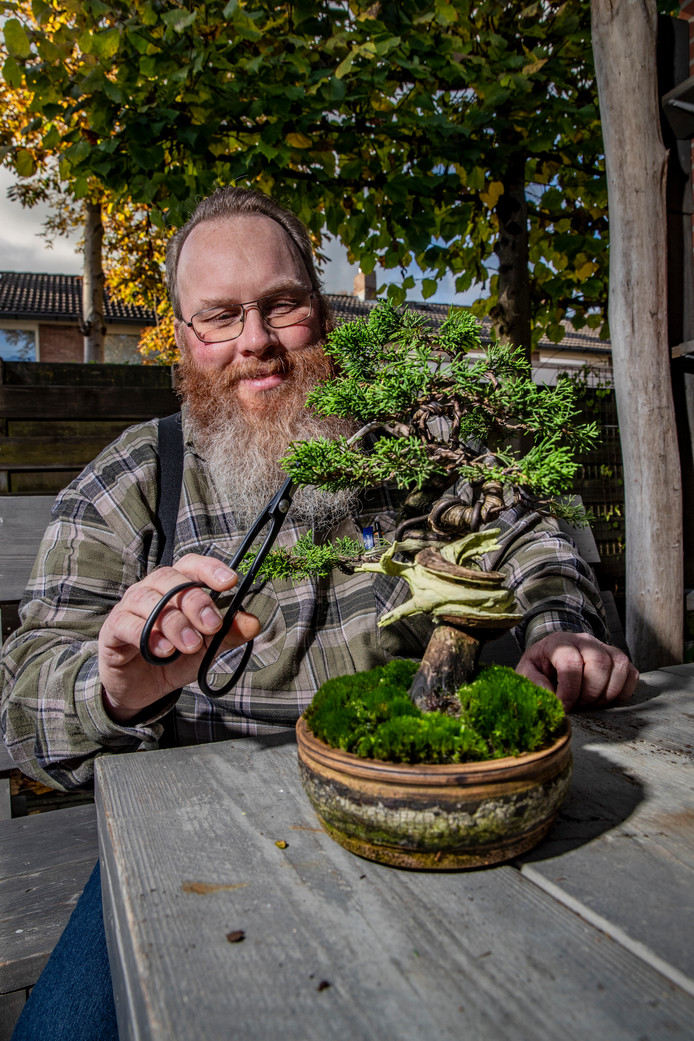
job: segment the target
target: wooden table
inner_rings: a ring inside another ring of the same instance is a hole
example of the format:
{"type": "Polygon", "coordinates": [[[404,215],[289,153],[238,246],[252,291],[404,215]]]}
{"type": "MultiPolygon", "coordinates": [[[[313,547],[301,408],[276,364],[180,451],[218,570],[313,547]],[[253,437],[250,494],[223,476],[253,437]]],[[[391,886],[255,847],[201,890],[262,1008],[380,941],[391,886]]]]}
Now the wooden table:
{"type": "Polygon", "coordinates": [[[428,1041],[432,1039],[550,1041],[647,1041],[694,1038],[694,665],[646,674],[630,706],[574,717],[575,771],[571,794],[549,838],[519,862],[490,869],[449,874],[399,871],[352,857],[320,830],[298,780],[295,747],[289,736],[264,742],[249,740],[104,758],[97,763],[97,797],[107,930],[122,1039],[271,1041],[428,1041]]]}

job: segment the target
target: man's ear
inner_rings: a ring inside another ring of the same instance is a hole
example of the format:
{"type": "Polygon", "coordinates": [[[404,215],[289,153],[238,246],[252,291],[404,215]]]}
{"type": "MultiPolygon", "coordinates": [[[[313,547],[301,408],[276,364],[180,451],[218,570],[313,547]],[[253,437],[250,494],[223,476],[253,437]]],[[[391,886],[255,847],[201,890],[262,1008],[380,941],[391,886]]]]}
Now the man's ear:
{"type": "Polygon", "coordinates": [[[180,351],[184,350],[186,346],[185,330],[186,326],[182,320],[175,318],[174,321],[174,335],[176,344],[180,351]]]}

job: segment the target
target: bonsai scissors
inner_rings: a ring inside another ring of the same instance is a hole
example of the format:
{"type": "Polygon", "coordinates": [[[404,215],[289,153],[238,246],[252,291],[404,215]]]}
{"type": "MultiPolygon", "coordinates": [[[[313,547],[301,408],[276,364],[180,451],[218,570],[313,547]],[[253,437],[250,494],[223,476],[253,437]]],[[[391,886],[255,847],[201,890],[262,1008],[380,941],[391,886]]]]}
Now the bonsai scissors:
{"type": "MultiPolygon", "coordinates": [[[[266,524],[270,527],[256,556],[234,592],[233,598],[224,616],[221,628],[215,633],[201,663],[197,678],[200,688],[208,697],[217,698],[227,693],[237,681],[245,669],[253,649],[253,640],[247,641],[240,663],[229,680],[222,686],[211,687],[208,678],[211,668],[220,646],[233,623],[236,614],[243,609],[243,601],[253,583],[287,516],[295,489],[291,478],[287,478],[281,488],[256,518],[239,547],[230,565],[235,571],[266,524]]],[[[152,631],[163,610],[175,595],[189,588],[205,586],[201,581],[187,581],[168,591],[160,600],[147,619],[140,638],[140,654],[149,664],[164,666],[179,658],[181,652],[176,650],[167,657],[156,657],[150,652],[149,642],[152,631]]]]}

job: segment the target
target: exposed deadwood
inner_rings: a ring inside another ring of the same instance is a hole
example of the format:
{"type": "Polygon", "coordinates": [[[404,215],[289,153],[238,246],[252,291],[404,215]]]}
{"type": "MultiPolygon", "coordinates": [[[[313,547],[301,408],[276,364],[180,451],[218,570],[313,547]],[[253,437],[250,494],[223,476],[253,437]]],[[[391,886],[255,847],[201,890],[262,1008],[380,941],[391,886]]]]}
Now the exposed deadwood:
{"type": "Polygon", "coordinates": [[[616,394],[624,465],[627,582],[626,639],[637,667],[645,671],[683,661],[683,630],[682,490],[671,384],[667,326],[666,181],[667,154],[660,135],[656,72],[656,0],[592,0],[593,41],[607,169],[610,234],[610,279],[609,312],[616,394]]]}

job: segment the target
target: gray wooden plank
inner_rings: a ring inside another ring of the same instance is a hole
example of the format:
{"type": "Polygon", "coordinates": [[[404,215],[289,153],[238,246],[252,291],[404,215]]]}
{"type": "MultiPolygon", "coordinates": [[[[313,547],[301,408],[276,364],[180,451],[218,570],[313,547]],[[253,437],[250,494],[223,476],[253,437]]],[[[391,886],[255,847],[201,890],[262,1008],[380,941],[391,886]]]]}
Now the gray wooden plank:
{"type": "Polygon", "coordinates": [[[26,1001],[26,991],[24,989],[8,994],[0,995],[0,1041],[11,1041],[11,1037],[18,1018],[26,1001]]]}
{"type": "Polygon", "coordinates": [[[0,822],[0,994],[33,985],[61,934],[97,859],[98,853],[95,806],[85,805],[0,822]]]}
{"type": "Polygon", "coordinates": [[[12,815],[11,810],[11,803],[10,782],[8,777],[0,778],[0,820],[10,819],[12,815]]]}
{"type": "Polygon", "coordinates": [[[0,496],[0,600],[20,599],[24,594],[42,537],[50,520],[50,511],[56,496],[0,496]]]}
{"type": "Polygon", "coordinates": [[[0,777],[6,778],[12,770],[16,769],[16,765],[12,759],[3,741],[0,741],[0,777]]]}
{"type": "Polygon", "coordinates": [[[172,390],[155,388],[129,387],[126,393],[119,387],[72,386],[68,388],[57,386],[23,387],[15,386],[0,386],[0,416],[6,419],[24,418],[39,415],[47,419],[66,419],[88,417],[98,417],[102,419],[121,419],[133,422],[174,413],[181,407],[172,390]]]}
{"type": "Polygon", "coordinates": [[[448,874],[398,871],[352,857],[321,832],[298,781],[295,749],[290,745],[268,746],[249,740],[126,756],[102,757],[97,764],[99,825],[106,914],[121,1038],[156,1041],[226,1036],[232,1023],[235,1038],[325,1041],[327,1023],[331,1038],[355,1041],[419,1041],[424,1038],[518,1039],[584,1041],[601,1035],[614,1041],[684,1037],[691,1028],[694,998],[508,867],[448,874]],[[226,941],[234,929],[246,932],[240,943],[226,941]]]}
{"type": "Polygon", "coordinates": [[[679,673],[644,675],[634,704],[606,711],[573,716],[574,778],[569,796],[550,836],[542,846],[523,857],[523,874],[694,994],[694,803],[694,713],[686,711],[691,705],[694,670],[679,673]]]}

